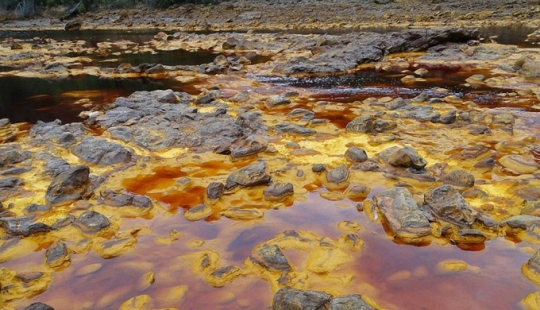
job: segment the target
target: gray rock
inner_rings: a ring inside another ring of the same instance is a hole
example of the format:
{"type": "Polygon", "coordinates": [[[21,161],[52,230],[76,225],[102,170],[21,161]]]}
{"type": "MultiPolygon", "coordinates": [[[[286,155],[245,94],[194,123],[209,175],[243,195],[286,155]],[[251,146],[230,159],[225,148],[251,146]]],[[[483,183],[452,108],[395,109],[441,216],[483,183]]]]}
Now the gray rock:
{"type": "Polygon", "coordinates": [[[131,193],[123,191],[104,190],[100,192],[99,202],[104,204],[115,207],[121,207],[130,205],[141,208],[146,208],[152,206],[152,202],[148,197],[131,193]]]}
{"type": "Polygon", "coordinates": [[[197,221],[202,220],[208,217],[214,213],[213,209],[209,206],[205,204],[200,204],[198,205],[193,207],[188,210],[184,213],[184,216],[187,220],[192,221],[197,221]]]}
{"type": "Polygon", "coordinates": [[[348,295],[346,296],[336,297],[331,301],[330,305],[330,309],[335,310],[375,310],[376,308],[370,305],[364,301],[360,295],[348,295]]]}
{"type": "Polygon", "coordinates": [[[456,110],[451,110],[441,115],[439,120],[438,121],[439,123],[444,124],[451,124],[455,122],[457,118],[457,114],[456,110]]]}
{"type": "Polygon", "coordinates": [[[110,224],[109,220],[103,215],[97,212],[93,211],[87,211],[82,214],[78,217],[73,225],[85,233],[91,234],[99,232],[100,230],[109,226],[110,224]]]}
{"type": "Polygon", "coordinates": [[[83,141],[73,149],[73,154],[74,154],[81,159],[87,162],[98,165],[106,166],[118,163],[127,162],[131,160],[133,155],[132,151],[118,144],[91,137],[83,138],[83,141]]]}
{"type": "Polygon", "coordinates": [[[286,287],[279,290],[276,293],[273,299],[272,310],[301,310],[330,309],[330,304],[332,297],[331,295],[323,292],[294,289],[290,287],[286,287]]]}
{"type": "Polygon", "coordinates": [[[68,169],[54,177],[50,185],[48,186],[45,197],[47,203],[54,205],[69,203],[82,198],[86,194],[90,184],[89,174],[91,170],[86,166],[80,165],[68,169]]]}
{"type": "Polygon", "coordinates": [[[55,310],[54,308],[44,303],[39,302],[35,302],[24,308],[23,310],[55,310]]]}
{"type": "Polygon", "coordinates": [[[409,101],[404,99],[400,97],[386,103],[385,104],[385,108],[389,110],[394,110],[405,107],[406,106],[409,104],[409,101]]]}
{"type": "Polygon", "coordinates": [[[23,210],[27,213],[42,213],[50,211],[51,207],[52,206],[46,205],[32,204],[28,206],[23,210]]]}
{"type": "Polygon", "coordinates": [[[281,105],[285,105],[291,103],[291,100],[284,96],[280,95],[274,95],[267,98],[267,99],[265,103],[267,107],[273,107],[281,105]]]}
{"type": "Polygon", "coordinates": [[[57,268],[63,265],[71,260],[70,254],[67,247],[65,243],[61,242],[56,242],[46,250],[45,256],[46,258],[46,263],[49,267],[53,268],[57,268]]]}
{"type": "Polygon", "coordinates": [[[540,284],[540,250],[538,250],[528,261],[523,269],[523,272],[526,277],[533,282],[537,284],[540,284]]]}
{"type": "Polygon", "coordinates": [[[456,186],[466,187],[470,187],[474,186],[475,182],[475,180],[474,176],[470,173],[466,171],[461,169],[457,169],[450,172],[442,177],[442,181],[445,183],[456,186]]]}
{"type": "Polygon", "coordinates": [[[220,199],[223,195],[225,188],[224,184],[220,182],[211,182],[206,188],[206,198],[211,201],[216,201],[220,199]]]}
{"type": "Polygon", "coordinates": [[[12,217],[0,217],[0,225],[5,229],[8,234],[16,236],[28,236],[39,233],[51,231],[51,227],[41,222],[36,222],[35,216],[29,215],[28,216],[12,217]]]}
{"type": "Polygon", "coordinates": [[[62,125],[61,120],[56,120],[53,122],[46,122],[38,121],[30,130],[28,135],[34,139],[36,143],[46,143],[51,141],[55,143],[59,144],[65,147],[69,146],[75,143],[77,138],[80,138],[86,131],[84,125],[80,123],[73,123],[62,125]]]}
{"type": "Polygon", "coordinates": [[[288,182],[286,183],[281,183],[277,182],[279,183],[274,183],[272,184],[268,187],[263,190],[263,194],[266,198],[271,200],[274,199],[280,199],[294,194],[294,189],[293,184],[288,182]]]}
{"type": "Polygon", "coordinates": [[[398,238],[406,241],[429,235],[431,231],[430,223],[411,194],[406,188],[398,187],[378,193],[372,198],[375,205],[381,212],[393,233],[395,233],[398,238]]]}
{"type": "Polygon", "coordinates": [[[379,154],[379,158],[383,161],[395,167],[411,167],[415,169],[423,169],[427,165],[427,161],[417,153],[417,151],[411,147],[407,146],[402,148],[395,146],[385,150],[379,154]]]}
{"type": "Polygon", "coordinates": [[[275,125],[275,129],[279,132],[282,133],[286,133],[297,134],[307,136],[315,134],[316,132],[315,130],[311,129],[299,125],[283,122],[285,123],[280,123],[275,125]]]}
{"type": "Polygon", "coordinates": [[[16,177],[9,177],[5,178],[0,178],[0,191],[5,190],[13,189],[23,184],[24,184],[24,180],[20,178],[16,177]]]}
{"type": "Polygon", "coordinates": [[[467,202],[462,196],[458,190],[449,185],[443,185],[443,186],[429,190],[424,196],[425,203],[437,218],[463,227],[469,227],[475,220],[477,213],[467,202]]]}
{"type": "Polygon", "coordinates": [[[236,186],[247,187],[251,187],[259,185],[268,184],[271,180],[271,176],[267,174],[266,169],[266,163],[263,161],[259,161],[259,162],[242,168],[230,174],[227,179],[225,187],[227,191],[236,187],[236,186]]]}
{"type": "Polygon", "coordinates": [[[313,120],[315,117],[315,113],[312,111],[305,109],[300,108],[296,108],[287,114],[288,119],[289,118],[294,119],[300,119],[306,121],[313,120]]]}
{"type": "Polygon", "coordinates": [[[327,172],[326,178],[329,183],[332,183],[339,184],[347,181],[349,177],[349,170],[346,165],[339,165],[339,166],[327,172]]]}
{"type": "Polygon", "coordinates": [[[46,162],[44,166],[45,174],[54,177],[61,173],[70,169],[72,167],[65,160],[61,159],[57,158],[59,159],[53,159],[46,162]]]}
{"type": "Polygon", "coordinates": [[[529,229],[536,226],[540,225],[540,217],[536,216],[528,215],[516,215],[503,220],[499,224],[499,226],[507,231],[507,233],[515,233],[520,231],[529,229]]]}
{"type": "Polygon", "coordinates": [[[364,149],[357,147],[349,147],[346,152],[345,156],[349,161],[354,162],[362,162],[367,161],[368,157],[364,149]]]}
{"type": "Polygon", "coordinates": [[[264,245],[255,250],[250,257],[250,260],[268,270],[273,271],[284,272],[288,272],[292,270],[291,266],[281,250],[278,245],[270,245],[264,244],[264,245]]]}
{"type": "Polygon", "coordinates": [[[312,171],[316,173],[320,173],[326,171],[326,165],[322,164],[314,164],[312,167],[312,171]]]}
{"type": "Polygon", "coordinates": [[[22,152],[18,150],[7,147],[3,147],[1,148],[0,149],[0,168],[10,167],[14,164],[19,163],[25,160],[30,158],[31,156],[30,152],[22,152]]]}
{"type": "Polygon", "coordinates": [[[233,160],[238,159],[243,157],[252,156],[266,150],[268,146],[268,142],[266,138],[260,135],[251,135],[239,143],[239,145],[234,147],[231,151],[230,155],[233,160]]]}
{"type": "Polygon", "coordinates": [[[34,169],[34,167],[13,167],[15,168],[10,168],[0,172],[0,175],[19,175],[30,171],[34,169]]]}
{"type": "Polygon", "coordinates": [[[374,119],[372,116],[368,115],[362,115],[364,116],[359,116],[354,119],[346,125],[346,127],[347,131],[356,132],[366,133],[373,132],[374,128],[374,119]]]}

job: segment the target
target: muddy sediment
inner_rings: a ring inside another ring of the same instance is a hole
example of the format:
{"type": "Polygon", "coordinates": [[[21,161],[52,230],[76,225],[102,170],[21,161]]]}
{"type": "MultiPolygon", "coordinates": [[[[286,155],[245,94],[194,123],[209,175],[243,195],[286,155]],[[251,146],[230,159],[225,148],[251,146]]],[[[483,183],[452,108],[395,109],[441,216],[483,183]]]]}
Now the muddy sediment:
{"type": "MultiPolygon", "coordinates": [[[[476,309],[517,308],[535,309],[538,304],[538,264],[539,139],[540,54],[538,48],[498,44],[495,38],[482,38],[475,26],[534,20],[539,12],[534,3],[523,7],[519,1],[493,1],[494,7],[450,1],[420,5],[417,11],[408,10],[416,1],[329,2],[285,2],[261,5],[247,2],[214,6],[180,6],[151,16],[111,12],[107,14],[85,13],[83,28],[155,28],[155,33],[144,42],[125,40],[89,43],[82,39],[3,39],[0,48],[0,79],[33,77],[52,81],[88,75],[102,79],[141,79],[168,82],[163,89],[140,90],[104,103],[90,93],[71,94],[79,120],[26,123],[0,119],[0,273],[0,301],[8,309],[39,307],[94,309],[139,309],[180,308],[214,309],[315,307],[366,309],[452,309],[464,304],[476,309]],[[135,63],[117,61],[127,55],[162,53],[169,51],[203,51],[213,59],[191,64],[135,63]],[[188,33],[180,30],[288,29],[303,24],[297,29],[341,29],[348,33],[308,34],[242,32],[188,33]],[[385,33],[350,31],[367,25],[372,20],[414,28],[385,33]],[[98,57],[113,65],[95,66],[98,57]]],[[[53,18],[6,22],[5,28],[25,24],[52,29],[60,26],[53,18]]]]}

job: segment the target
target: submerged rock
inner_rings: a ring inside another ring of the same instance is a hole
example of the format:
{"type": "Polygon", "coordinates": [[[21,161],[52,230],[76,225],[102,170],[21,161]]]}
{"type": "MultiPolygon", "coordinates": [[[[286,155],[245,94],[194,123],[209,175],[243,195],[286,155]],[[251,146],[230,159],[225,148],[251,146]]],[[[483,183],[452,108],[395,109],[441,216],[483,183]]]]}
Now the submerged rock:
{"type": "Polygon", "coordinates": [[[231,282],[237,277],[241,274],[241,269],[235,266],[229,266],[223,267],[217,269],[211,273],[206,277],[206,281],[211,285],[215,287],[222,287],[231,282]]]}
{"type": "Polygon", "coordinates": [[[332,297],[331,295],[323,292],[294,289],[290,287],[286,287],[279,290],[274,296],[272,308],[274,310],[299,310],[322,309],[330,309],[330,304],[332,297]]]}
{"type": "Polygon", "coordinates": [[[425,194],[424,199],[425,203],[434,214],[440,219],[460,226],[469,227],[475,220],[477,213],[466,201],[458,190],[449,185],[443,185],[443,186],[430,190],[425,194]]]}
{"type": "Polygon", "coordinates": [[[86,194],[90,184],[89,174],[91,170],[86,166],[81,165],[70,168],[54,177],[46,192],[45,198],[48,203],[54,205],[69,203],[82,198],[86,194]]]}
{"type": "Polygon", "coordinates": [[[430,223],[420,208],[410,192],[406,188],[398,187],[378,193],[373,197],[374,204],[381,212],[393,233],[399,238],[406,241],[415,239],[429,235],[431,231],[430,223]]]}
{"type": "Polygon", "coordinates": [[[196,221],[204,219],[213,214],[214,212],[211,207],[208,206],[204,204],[200,204],[200,205],[195,206],[184,213],[184,216],[187,220],[192,221],[196,221]]]}

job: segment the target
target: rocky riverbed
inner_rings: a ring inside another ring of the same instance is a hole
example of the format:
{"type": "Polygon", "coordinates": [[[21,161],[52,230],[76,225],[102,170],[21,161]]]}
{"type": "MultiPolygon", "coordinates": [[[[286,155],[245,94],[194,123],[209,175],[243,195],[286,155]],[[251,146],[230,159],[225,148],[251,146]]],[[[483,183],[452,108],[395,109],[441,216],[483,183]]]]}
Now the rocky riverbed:
{"type": "MultiPolygon", "coordinates": [[[[531,29],[528,46],[497,44],[497,38],[483,38],[476,26],[515,25],[536,20],[540,7],[532,1],[488,1],[481,4],[452,1],[419,5],[416,1],[335,1],[265,2],[246,1],[209,6],[181,6],[155,14],[142,10],[84,14],[82,29],[156,28],[150,38],[139,43],[128,39],[100,42],[44,36],[2,39],[0,46],[0,77],[32,77],[52,81],[82,76],[167,81],[173,88],[138,92],[103,103],[86,93],[78,94],[73,103],[83,107],[79,122],[39,122],[32,124],[0,119],[0,301],[5,309],[156,309],[320,309],[453,309],[463,307],[478,309],[511,308],[537,309],[540,305],[539,203],[540,173],[540,50],[533,45],[539,35],[531,29]],[[107,67],[125,55],[161,53],[178,50],[214,54],[213,61],[197,64],[125,63],[107,67]],[[389,32],[356,31],[374,22],[402,28],[389,32]],[[337,30],[319,33],[284,32],[288,29],[337,30]],[[237,30],[229,32],[193,33],[184,30],[237,30]]],[[[54,30],[65,26],[49,15],[39,19],[4,22],[4,32],[23,27],[54,30]]]]}

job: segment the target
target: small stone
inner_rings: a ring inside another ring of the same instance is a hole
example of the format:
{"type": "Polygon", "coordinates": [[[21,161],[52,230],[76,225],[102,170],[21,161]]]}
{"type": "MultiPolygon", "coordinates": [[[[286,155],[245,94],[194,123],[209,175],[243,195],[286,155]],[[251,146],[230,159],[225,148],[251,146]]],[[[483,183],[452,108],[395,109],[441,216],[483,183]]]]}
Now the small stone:
{"type": "Polygon", "coordinates": [[[312,167],[312,171],[316,173],[320,173],[326,171],[326,165],[322,164],[314,164],[312,167]]]}
{"type": "Polygon", "coordinates": [[[274,183],[269,186],[263,190],[264,197],[269,200],[280,200],[284,198],[288,197],[294,194],[294,188],[292,183],[281,183],[277,182],[279,183],[274,183]]]}
{"type": "Polygon", "coordinates": [[[212,202],[219,200],[223,195],[225,188],[224,184],[220,182],[211,182],[206,188],[206,192],[205,190],[207,200],[208,200],[212,202]]]}
{"type": "Polygon", "coordinates": [[[61,242],[55,242],[52,246],[48,248],[45,254],[46,258],[46,263],[49,267],[53,268],[57,268],[65,264],[70,262],[71,260],[70,254],[67,247],[65,243],[61,242]]]}
{"type": "Polygon", "coordinates": [[[328,182],[338,184],[345,182],[346,182],[349,177],[349,171],[346,165],[340,165],[339,166],[327,172],[326,178],[328,182]]]}
{"type": "Polygon", "coordinates": [[[368,157],[364,149],[357,147],[351,147],[349,148],[348,148],[345,154],[345,156],[349,161],[354,162],[362,162],[367,161],[368,157]]]}
{"type": "Polygon", "coordinates": [[[454,170],[447,174],[442,177],[442,181],[451,185],[465,187],[470,187],[474,186],[475,182],[475,179],[473,175],[464,170],[458,169],[459,170],[454,170]]]}
{"type": "Polygon", "coordinates": [[[272,310],[296,310],[319,309],[330,309],[330,303],[332,299],[331,295],[323,292],[302,290],[296,289],[290,287],[286,287],[278,290],[273,299],[272,310]]]}
{"type": "Polygon", "coordinates": [[[192,221],[196,221],[204,219],[213,214],[214,212],[212,208],[204,204],[200,204],[188,210],[184,213],[184,216],[187,220],[192,221]]]}
{"type": "Polygon", "coordinates": [[[74,226],[81,230],[82,232],[91,234],[99,232],[102,229],[108,227],[110,223],[107,218],[103,215],[97,212],[93,211],[87,211],[80,215],[75,222],[74,226]]]}
{"type": "Polygon", "coordinates": [[[268,270],[273,271],[287,272],[292,270],[291,266],[281,250],[278,245],[270,245],[264,244],[264,245],[255,250],[253,254],[250,256],[250,260],[268,270]]]}

